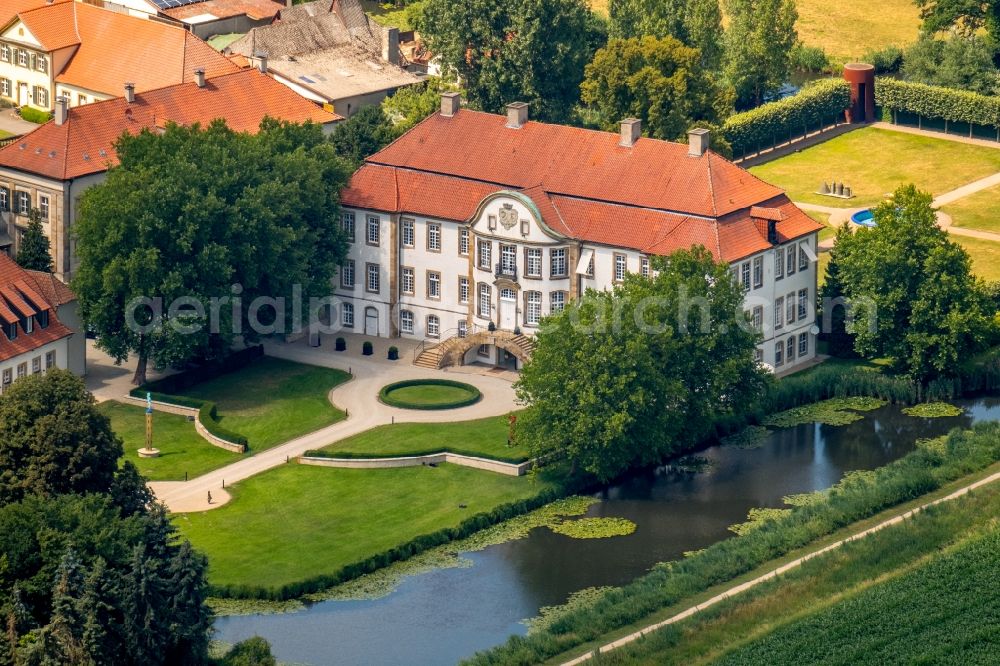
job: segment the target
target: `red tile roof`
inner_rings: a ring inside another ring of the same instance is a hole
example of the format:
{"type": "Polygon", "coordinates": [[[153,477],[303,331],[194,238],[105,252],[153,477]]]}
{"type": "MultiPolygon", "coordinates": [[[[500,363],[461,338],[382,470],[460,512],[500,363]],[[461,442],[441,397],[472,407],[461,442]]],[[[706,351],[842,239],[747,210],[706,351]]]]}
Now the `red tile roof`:
{"type": "Polygon", "coordinates": [[[18,15],[26,28],[38,41],[46,51],[53,51],[80,43],[80,36],[77,30],[75,11],[76,2],[59,2],[51,4],[43,4],[34,3],[34,8],[20,11],[18,15]]]}
{"type": "Polygon", "coordinates": [[[571,238],[660,255],[701,243],[719,259],[733,261],[770,248],[770,243],[751,218],[751,210],[776,218],[779,240],[797,238],[819,230],[821,226],[796,208],[780,189],[765,182],[711,151],[699,157],[688,156],[688,145],[643,138],[631,147],[619,146],[619,134],[532,122],[518,129],[506,128],[506,117],[463,109],[451,118],[435,114],[371,157],[354,175],[341,195],[344,205],[463,221],[472,216],[484,196],[502,190],[518,191],[532,199],[546,224],[555,231],[571,238]]]}
{"type": "MultiPolygon", "coordinates": [[[[3,0],[0,3],[0,27],[5,26],[15,18],[17,14],[48,5],[48,0],[3,0]]],[[[54,0],[57,2],[65,2],[73,0],[54,0]]]]}
{"type": "Polygon", "coordinates": [[[49,324],[45,329],[36,323],[32,333],[26,333],[19,323],[17,336],[14,341],[9,340],[4,332],[0,332],[0,361],[6,361],[20,355],[29,353],[47,344],[72,335],[73,331],[60,322],[56,315],[56,306],[40,293],[46,288],[35,289],[40,285],[34,274],[21,268],[8,256],[0,253],[0,319],[5,323],[13,323],[19,320],[21,315],[43,311],[49,311],[49,324]]]}
{"type": "Polygon", "coordinates": [[[135,94],[135,102],[130,104],[123,98],[116,98],[70,109],[67,121],[61,126],[51,121],[0,150],[0,166],[38,174],[58,180],[65,180],[103,171],[117,162],[113,143],[125,132],[137,133],[144,128],[165,127],[168,122],[187,125],[197,122],[204,125],[217,118],[223,118],[231,129],[238,131],[256,132],[265,116],[290,121],[327,123],[339,120],[339,116],[326,111],[256,69],[249,69],[209,79],[203,89],[193,82],[135,94]]]}
{"type": "Polygon", "coordinates": [[[274,0],[205,0],[202,2],[198,2],[177,7],[160,10],[162,14],[179,21],[193,17],[209,14],[219,19],[241,16],[245,15],[252,20],[273,19],[285,6],[284,2],[279,3],[274,0]]]}

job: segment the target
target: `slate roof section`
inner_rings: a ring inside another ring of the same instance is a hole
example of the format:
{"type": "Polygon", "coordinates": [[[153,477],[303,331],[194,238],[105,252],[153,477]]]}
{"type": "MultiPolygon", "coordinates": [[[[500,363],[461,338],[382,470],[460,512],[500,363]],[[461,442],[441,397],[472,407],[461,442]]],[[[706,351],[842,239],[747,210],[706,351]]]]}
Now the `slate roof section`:
{"type": "Polygon", "coordinates": [[[463,222],[471,218],[484,196],[503,190],[518,191],[532,198],[549,228],[570,238],[659,255],[701,244],[718,259],[732,262],[772,247],[752,217],[751,210],[777,219],[777,236],[782,242],[818,231],[822,227],[795,206],[780,189],[763,181],[711,151],[699,157],[688,156],[688,145],[642,137],[633,147],[620,147],[618,134],[530,121],[519,129],[507,128],[505,116],[462,109],[453,118],[434,114],[381,151],[369,157],[341,194],[344,205],[381,211],[402,212],[463,222]]]}

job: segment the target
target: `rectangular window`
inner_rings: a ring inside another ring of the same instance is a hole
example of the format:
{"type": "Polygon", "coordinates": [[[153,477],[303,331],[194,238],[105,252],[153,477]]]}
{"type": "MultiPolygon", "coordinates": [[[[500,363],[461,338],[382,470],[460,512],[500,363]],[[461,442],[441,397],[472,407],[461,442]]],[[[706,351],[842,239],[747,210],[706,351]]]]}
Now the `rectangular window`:
{"type": "Polygon", "coordinates": [[[37,374],[41,373],[42,369],[42,356],[37,356],[32,359],[32,374],[37,374]]]}
{"type": "Polygon", "coordinates": [[[567,257],[565,248],[559,248],[550,250],[550,277],[553,278],[565,277],[567,274],[567,257]]]}
{"type": "Polygon", "coordinates": [[[56,353],[54,350],[46,353],[45,360],[45,366],[46,370],[50,369],[56,365],[56,353]]]}
{"type": "Polygon", "coordinates": [[[555,291],[550,294],[550,312],[554,314],[562,311],[565,309],[566,291],[555,291]]]}
{"type": "Polygon", "coordinates": [[[27,376],[27,362],[17,365],[17,375],[18,379],[22,378],[27,376]]]}
{"type": "Polygon", "coordinates": [[[517,249],[515,245],[500,244],[500,274],[516,277],[516,267],[517,249]]]}
{"type": "Polygon", "coordinates": [[[0,47],[0,61],[6,62],[10,62],[11,58],[11,51],[10,47],[6,44],[2,44],[0,47]]]}
{"type": "Polygon", "coordinates": [[[528,291],[526,295],[525,323],[529,325],[537,325],[541,319],[542,297],[541,292],[533,291],[528,291]]]}
{"type": "Polygon", "coordinates": [[[428,223],[427,228],[427,250],[433,252],[440,252],[441,248],[441,228],[440,224],[434,223],[428,223]]]}
{"type": "Polygon", "coordinates": [[[440,334],[440,321],[438,316],[434,315],[428,315],[426,322],[426,329],[428,337],[438,338],[440,334]]]}
{"type": "Polygon", "coordinates": [[[786,360],[789,364],[794,360],[795,356],[795,343],[796,339],[794,335],[787,339],[786,344],[786,360]]]}
{"type": "Polygon", "coordinates": [[[433,299],[441,299],[441,273],[434,271],[427,271],[427,297],[433,299]]]}
{"type": "Polygon", "coordinates": [[[367,263],[366,266],[366,290],[371,293],[379,293],[380,289],[380,270],[378,264],[367,263]]]}
{"type": "Polygon", "coordinates": [[[542,278],[542,250],[539,248],[526,248],[525,265],[525,277],[542,278]]]}
{"type": "Polygon", "coordinates": [[[779,248],[775,250],[775,281],[784,278],[784,248],[779,248]]]}
{"type": "Polygon", "coordinates": [[[458,285],[459,303],[466,304],[469,302],[469,278],[460,275],[458,285]]]}
{"type": "Polygon", "coordinates": [[[343,211],[341,221],[342,229],[348,241],[349,242],[354,243],[356,238],[355,233],[355,212],[343,211]]]}
{"type": "Polygon", "coordinates": [[[82,94],[78,95],[78,106],[86,105],[88,102],[88,100],[86,96],[82,94]]]}
{"type": "Polygon", "coordinates": [[[468,228],[461,228],[458,235],[459,241],[458,253],[462,256],[466,256],[469,254],[470,236],[470,232],[468,228]]]}
{"type": "Polygon", "coordinates": [[[479,268],[488,271],[492,269],[491,262],[491,242],[487,240],[478,240],[478,264],[479,268]]]}
{"type": "Polygon", "coordinates": [[[19,191],[16,193],[17,201],[17,207],[16,212],[20,215],[28,216],[30,212],[31,204],[30,192],[19,191]]]}
{"type": "Polygon", "coordinates": [[[414,247],[414,220],[405,218],[401,220],[401,242],[404,247],[414,247]]]}
{"type": "Polygon", "coordinates": [[[809,262],[808,255],[806,249],[808,245],[807,241],[799,244],[799,271],[807,270],[809,262]]]}
{"type": "Polygon", "coordinates": [[[808,355],[809,351],[809,342],[808,333],[800,333],[798,340],[798,354],[800,358],[808,355]]]}
{"type": "Polygon", "coordinates": [[[367,218],[367,244],[376,246],[380,244],[380,218],[377,216],[369,215],[367,218]]]}
{"type": "Polygon", "coordinates": [[[627,266],[626,256],[623,254],[616,254],[614,256],[614,281],[619,282],[623,281],[625,279],[627,266]]]}
{"type": "Polygon", "coordinates": [[[775,300],[774,309],[774,328],[779,329],[783,327],[784,323],[784,297],[780,297],[775,300]]]}
{"type": "Polygon", "coordinates": [[[39,210],[42,221],[49,221],[50,203],[50,199],[48,195],[40,194],[39,197],[39,210]]]}
{"type": "Polygon", "coordinates": [[[796,296],[794,292],[788,294],[786,297],[786,321],[790,324],[796,320],[796,296]]]}
{"type": "Polygon", "coordinates": [[[591,255],[586,271],[586,277],[593,278],[595,274],[595,261],[594,254],[591,255]]]}
{"type": "Polygon", "coordinates": [[[344,303],[342,306],[342,325],[346,327],[354,327],[354,307],[352,303],[344,303]]]}
{"type": "Polygon", "coordinates": [[[783,350],[784,350],[784,346],[783,342],[779,342],[775,343],[775,367],[779,367],[783,365],[784,361],[783,350]]]}
{"type": "Polygon", "coordinates": [[[28,66],[29,58],[29,52],[23,49],[18,49],[20,50],[16,50],[17,56],[17,62],[19,66],[26,67],[28,66]]]}
{"type": "Polygon", "coordinates": [[[36,62],[36,70],[43,73],[47,73],[48,69],[48,62],[46,57],[42,55],[38,55],[36,62]]]}
{"type": "Polygon", "coordinates": [[[483,344],[479,346],[477,353],[479,356],[489,358],[491,354],[490,351],[490,345],[483,344]]]}
{"type": "Polygon", "coordinates": [[[460,338],[466,338],[468,331],[468,322],[463,319],[458,321],[457,330],[457,336],[460,338]]]}
{"type": "Polygon", "coordinates": [[[49,92],[47,88],[40,86],[35,86],[33,95],[35,104],[40,107],[44,108],[48,108],[49,104],[48,100],[49,92]]]}
{"type": "MultiPolygon", "coordinates": [[[[796,245],[792,244],[787,250],[786,275],[791,276],[796,272],[797,262],[797,256],[796,245]]],[[[787,360],[791,361],[791,357],[787,360]]]]}
{"type": "Polygon", "coordinates": [[[801,289],[798,293],[798,319],[802,320],[806,318],[808,313],[808,289],[801,289]]]}
{"type": "Polygon", "coordinates": [[[29,316],[22,320],[22,327],[27,335],[33,333],[34,327],[34,320],[33,316],[29,316]]]}
{"type": "Polygon", "coordinates": [[[485,283],[480,283],[479,287],[478,304],[478,310],[480,318],[491,319],[491,289],[489,285],[485,283]]]}
{"type": "Polygon", "coordinates": [[[758,256],[753,259],[753,286],[755,289],[763,287],[763,256],[758,256]]]}
{"type": "Polygon", "coordinates": [[[400,329],[403,334],[412,334],[414,329],[414,320],[413,313],[406,310],[400,311],[400,329]]]}
{"type": "Polygon", "coordinates": [[[740,281],[744,291],[749,291],[751,288],[751,263],[748,261],[741,264],[741,277],[740,281]]]}
{"type": "Polygon", "coordinates": [[[413,268],[403,267],[400,273],[400,287],[401,293],[410,295],[414,294],[415,286],[415,272],[413,268]]]}
{"type": "Polygon", "coordinates": [[[763,323],[763,306],[755,306],[752,308],[751,321],[754,330],[759,332],[762,331],[763,323]]]}
{"type": "Polygon", "coordinates": [[[341,278],[340,283],[342,288],[349,289],[353,289],[355,284],[355,264],[354,260],[346,260],[344,264],[341,268],[341,278]]]}
{"type": "Polygon", "coordinates": [[[4,78],[0,78],[0,95],[7,97],[12,97],[12,82],[8,79],[4,78]]]}
{"type": "Polygon", "coordinates": [[[10,211],[10,191],[4,187],[0,187],[0,211],[10,211]]]}
{"type": "Polygon", "coordinates": [[[648,257],[642,256],[640,259],[640,272],[643,277],[650,277],[650,261],[648,257]]]}
{"type": "Polygon", "coordinates": [[[763,354],[762,350],[758,347],[754,349],[754,360],[759,363],[763,361],[763,354]]]}
{"type": "Polygon", "coordinates": [[[2,386],[0,386],[0,392],[5,391],[13,381],[13,373],[12,369],[8,368],[3,371],[2,386]]]}

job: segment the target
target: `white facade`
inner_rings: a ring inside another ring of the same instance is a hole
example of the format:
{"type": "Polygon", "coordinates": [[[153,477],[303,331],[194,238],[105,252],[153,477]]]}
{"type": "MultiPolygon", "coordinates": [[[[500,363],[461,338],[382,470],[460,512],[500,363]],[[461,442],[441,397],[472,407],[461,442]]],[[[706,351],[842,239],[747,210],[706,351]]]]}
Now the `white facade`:
{"type": "MultiPolygon", "coordinates": [[[[517,192],[504,191],[486,197],[470,220],[463,222],[344,207],[344,225],[352,239],[345,264],[337,278],[334,292],[341,300],[336,316],[344,329],[372,336],[438,341],[488,328],[491,323],[499,329],[534,334],[540,320],[590,289],[609,289],[626,273],[648,273],[650,259],[636,250],[597,244],[566,237],[547,226],[531,199],[517,192]]],[[[732,263],[739,280],[746,264],[748,273],[746,313],[757,316],[764,339],[758,349],[759,359],[782,373],[815,356],[816,233],[732,263]],[[791,312],[787,306],[789,296],[793,302],[791,312]]],[[[497,349],[470,350],[465,362],[502,363],[497,349]]]]}
{"type": "Polygon", "coordinates": [[[32,351],[11,358],[5,361],[0,361],[0,395],[6,390],[12,382],[24,376],[41,373],[52,367],[57,367],[63,369],[69,369],[69,342],[71,338],[67,337],[44,345],[32,351]]]}

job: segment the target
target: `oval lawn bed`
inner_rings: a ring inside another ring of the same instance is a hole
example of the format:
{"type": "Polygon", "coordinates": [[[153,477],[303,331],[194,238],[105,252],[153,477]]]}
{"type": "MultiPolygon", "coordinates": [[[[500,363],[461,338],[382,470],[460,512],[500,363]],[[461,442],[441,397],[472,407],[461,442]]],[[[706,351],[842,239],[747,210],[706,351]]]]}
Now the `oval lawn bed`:
{"type": "Polygon", "coordinates": [[[380,390],[379,399],[384,403],[398,408],[431,410],[459,408],[473,404],[481,398],[481,393],[476,387],[460,382],[441,379],[418,379],[397,382],[387,385],[380,390]]]}

